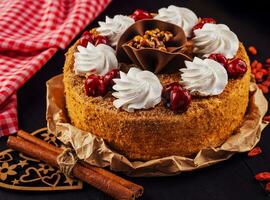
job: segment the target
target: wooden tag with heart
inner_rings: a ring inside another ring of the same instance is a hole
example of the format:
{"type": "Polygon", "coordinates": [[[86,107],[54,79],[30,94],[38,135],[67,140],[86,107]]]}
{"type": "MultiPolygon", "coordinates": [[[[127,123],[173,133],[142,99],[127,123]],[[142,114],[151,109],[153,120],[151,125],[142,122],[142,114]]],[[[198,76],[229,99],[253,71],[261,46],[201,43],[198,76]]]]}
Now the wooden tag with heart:
{"type": "MultiPolygon", "coordinates": [[[[0,152],[0,187],[13,190],[36,191],[41,191],[64,190],[73,190],[82,189],[83,185],[82,182],[68,177],[55,168],[53,168],[41,161],[31,158],[11,149],[8,149],[0,152]]],[[[47,128],[43,128],[31,133],[39,138],[56,146],[60,146],[54,135],[48,133],[47,128]]]]}

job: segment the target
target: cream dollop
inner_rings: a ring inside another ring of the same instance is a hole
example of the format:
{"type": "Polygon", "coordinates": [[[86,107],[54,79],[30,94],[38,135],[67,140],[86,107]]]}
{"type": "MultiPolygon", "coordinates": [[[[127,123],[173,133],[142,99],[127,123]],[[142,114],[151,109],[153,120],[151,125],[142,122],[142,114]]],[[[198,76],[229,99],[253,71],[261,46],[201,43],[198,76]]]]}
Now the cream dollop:
{"type": "Polygon", "coordinates": [[[99,22],[100,27],[97,28],[97,30],[100,34],[108,37],[110,41],[112,46],[116,46],[117,43],[120,37],[124,32],[127,28],[135,22],[134,19],[131,18],[127,16],[121,15],[116,15],[112,18],[106,16],[105,22],[99,22]]]}
{"type": "Polygon", "coordinates": [[[184,30],[185,34],[187,37],[191,37],[191,30],[198,22],[198,18],[194,12],[188,9],[183,7],[179,7],[172,5],[171,5],[167,8],[162,8],[158,10],[158,16],[157,14],[154,18],[162,21],[169,22],[175,24],[179,26],[184,30]]]}
{"type": "Polygon", "coordinates": [[[117,92],[113,92],[112,95],[117,98],[112,104],[117,108],[121,107],[128,112],[132,112],[136,109],[147,109],[153,107],[158,104],[161,100],[162,86],[157,76],[153,73],[149,71],[143,71],[137,68],[131,67],[127,74],[120,71],[120,79],[113,79],[115,83],[113,89],[117,92]]]}
{"type": "Polygon", "coordinates": [[[78,48],[77,46],[78,52],[74,52],[75,60],[74,66],[75,74],[80,75],[84,75],[87,73],[93,73],[103,75],[115,68],[118,68],[118,62],[115,54],[115,50],[111,47],[107,45],[103,44],[98,44],[100,45],[94,46],[92,43],[88,42],[87,47],[80,46],[79,44],[78,48]]]}
{"type": "Polygon", "coordinates": [[[195,37],[193,38],[194,46],[194,53],[197,53],[204,57],[208,57],[211,53],[218,53],[223,54],[226,58],[230,59],[234,57],[236,54],[239,47],[239,41],[235,33],[232,32],[229,28],[229,27],[223,24],[213,24],[207,23],[200,29],[194,30],[195,37]]]}
{"type": "Polygon", "coordinates": [[[195,57],[193,61],[185,61],[186,68],[179,69],[181,73],[182,71],[180,84],[186,89],[190,91],[191,94],[196,95],[203,96],[207,96],[218,95],[222,93],[226,86],[228,82],[228,75],[224,67],[219,63],[211,59],[205,59],[203,60],[197,57],[195,57]]]}

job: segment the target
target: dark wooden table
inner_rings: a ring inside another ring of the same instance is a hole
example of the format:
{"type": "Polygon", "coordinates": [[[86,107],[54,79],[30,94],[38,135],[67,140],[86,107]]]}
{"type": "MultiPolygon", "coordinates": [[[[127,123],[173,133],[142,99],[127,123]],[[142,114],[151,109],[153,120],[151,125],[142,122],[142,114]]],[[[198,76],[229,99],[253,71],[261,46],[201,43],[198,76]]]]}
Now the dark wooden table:
{"type": "MultiPolygon", "coordinates": [[[[203,199],[210,200],[247,199],[253,200],[268,199],[268,195],[264,192],[263,186],[253,179],[255,173],[262,171],[270,170],[270,126],[264,130],[259,146],[263,149],[262,155],[252,158],[248,158],[245,153],[235,155],[229,160],[204,169],[171,177],[147,178],[127,178],[135,182],[144,186],[145,192],[142,199],[165,200],[176,200],[203,199]]],[[[205,17],[210,16],[216,19],[221,23],[225,23],[237,34],[240,39],[246,46],[255,45],[259,51],[258,59],[264,59],[269,56],[270,33],[268,12],[268,7],[266,3],[260,3],[260,1],[249,3],[246,1],[243,3],[234,0],[220,1],[206,0],[202,1],[194,0],[189,1],[141,0],[132,1],[128,0],[115,0],[96,21],[86,28],[96,27],[98,21],[104,20],[105,15],[112,16],[116,14],[131,14],[135,8],[141,8],[155,12],[159,8],[173,4],[190,8],[199,16],[205,17]]],[[[18,99],[19,127],[27,131],[32,131],[46,126],[45,116],[46,100],[45,82],[55,75],[62,73],[62,69],[64,61],[64,54],[66,50],[60,50],[48,63],[18,91],[18,99]]],[[[93,200],[110,199],[109,197],[89,185],[85,185],[84,189],[80,191],[50,192],[43,193],[19,192],[0,190],[0,200],[61,200],[59,199],[72,200],[76,199],[85,200],[93,200]]],[[[0,138],[0,149],[6,149],[5,143],[6,138],[0,138]]]]}

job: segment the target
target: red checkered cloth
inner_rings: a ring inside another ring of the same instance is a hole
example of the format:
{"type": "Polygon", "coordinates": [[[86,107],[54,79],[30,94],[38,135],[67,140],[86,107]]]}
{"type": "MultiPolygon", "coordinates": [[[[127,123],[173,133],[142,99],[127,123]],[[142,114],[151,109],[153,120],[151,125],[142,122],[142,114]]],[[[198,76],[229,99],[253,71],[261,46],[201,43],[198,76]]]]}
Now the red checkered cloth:
{"type": "Polygon", "coordinates": [[[18,127],[17,116],[17,106],[16,91],[32,76],[55,54],[57,50],[66,48],[73,38],[91,22],[99,14],[104,10],[111,0],[11,0],[1,0],[0,3],[0,89],[0,137],[16,132],[18,127]]]}

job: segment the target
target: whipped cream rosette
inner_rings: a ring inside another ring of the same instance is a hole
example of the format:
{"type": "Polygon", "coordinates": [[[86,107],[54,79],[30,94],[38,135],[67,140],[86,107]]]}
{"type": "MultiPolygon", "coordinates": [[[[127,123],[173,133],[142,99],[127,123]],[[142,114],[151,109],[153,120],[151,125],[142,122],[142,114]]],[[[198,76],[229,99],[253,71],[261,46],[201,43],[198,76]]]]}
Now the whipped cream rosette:
{"type": "Polygon", "coordinates": [[[192,62],[188,61],[185,61],[186,67],[188,68],[184,68],[180,69],[181,75],[181,79],[180,83],[185,89],[189,90],[191,94],[195,95],[204,96],[209,96],[218,95],[222,93],[226,86],[228,82],[228,75],[224,67],[219,63],[211,59],[205,59],[203,60],[197,57],[196,56],[192,62]]]}
{"type": "Polygon", "coordinates": [[[105,74],[111,70],[115,68],[118,68],[118,62],[115,54],[115,50],[111,47],[107,45],[103,44],[98,44],[100,45],[95,46],[89,42],[88,41],[87,47],[80,46],[80,44],[77,48],[78,50],[79,51],[74,53],[75,60],[74,67],[75,73],[78,75],[84,75],[87,73],[92,73],[104,75],[105,74]]]}
{"type": "Polygon", "coordinates": [[[113,89],[117,92],[113,92],[112,95],[117,98],[112,104],[117,108],[121,107],[128,112],[132,112],[136,109],[146,109],[151,108],[160,103],[161,99],[162,86],[157,76],[149,71],[143,71],[137,68],[131,67],[127,74],[120,72],[120,79],[113,79],[115,83],[113,89]]]}
{"type": "Polygon", "coordinates": [[[229,28],[229,27],[223,24],[214,24],[206,23],[201,29],[197,29],[193,31],[195,36],[192,40],[194,44],[194,53],[196,53],[204,57],[208,57],[210,54],[214,53],[218,53],[222,54],[227,58],[231,59],[235,56],[239,47],[239,41],[235,33],[232,32],[229,28]]]}
{"type": "Polygon", "coordinates": [[[178,25],[179,26],[184,30],[185,34],[187,37],[191,37],[191,31],[194,26],[198,23],[198,18],[194,12],[189,9],[183,7],[179,7],[172,5],[171,5],[167,8],[162,8],[158,10],[158,14],[153,18],[156,19],[178,25]]]}
{"type": "Polygon", "coordinates": [[[134,19],[131,18],[127,16],[121,15],[116,15],[112,18],[106,16],[105,22],[99,22],[100,27],[97,28],[97,30],[100,34],[105,36],[109,38],[110,41],[112,46],[116,46],[117,43],[120,37],[124,32],[127,28],[135,22],[134,19]]]}

